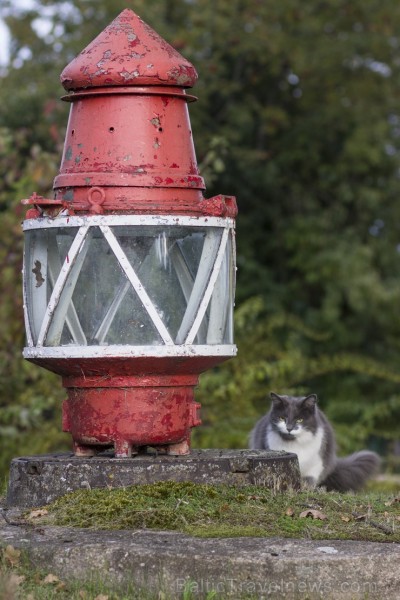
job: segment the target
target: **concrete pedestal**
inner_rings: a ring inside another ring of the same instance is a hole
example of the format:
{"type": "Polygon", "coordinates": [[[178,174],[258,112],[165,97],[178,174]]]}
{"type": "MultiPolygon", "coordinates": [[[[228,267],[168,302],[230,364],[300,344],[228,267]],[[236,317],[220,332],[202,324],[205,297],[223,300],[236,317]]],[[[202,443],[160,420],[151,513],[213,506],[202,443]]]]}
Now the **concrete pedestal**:
{"type": "Polygon", "coordinates": [[[194,450],[187,456],[172,456],[145,454],[128,459],[115,458],[111,453],[87,458],[75,456],[71,453],[55,454],[16,458],[11,462],[7,501],[8,507],[32,507],[43,506],[72,491],[84,488],[116,488],[139,484],[147,484],[162,481],[189,481],[197,483],[239,485],[258,485],[268,487],[277,491],[300,487],[300,476],[297,456],[293,454],[260,450],[194,450]]]}

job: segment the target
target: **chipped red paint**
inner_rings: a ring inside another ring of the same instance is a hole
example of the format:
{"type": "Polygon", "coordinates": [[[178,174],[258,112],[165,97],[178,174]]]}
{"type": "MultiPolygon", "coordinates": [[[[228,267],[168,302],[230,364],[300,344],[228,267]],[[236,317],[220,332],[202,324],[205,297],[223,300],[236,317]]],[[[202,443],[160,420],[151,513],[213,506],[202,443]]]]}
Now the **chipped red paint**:
{"type": "MultiPolygon", "coordinates": [[[[55,202],[63,202],[63,208],[71,214],[171,214],[204,215],[209,205],[211,215],[226,214],[203,196],[205,185],[198,169],[187,107],[187,102],[196,98],[187,95],[184,88],[195,84],[197,77],[194,67],[138,17],[133,11],[126,9],[64,69],[60,79],[69,94],[63,98],[72,104],[60,170],[54,182],[55,202]],[[90,195],[92,187],[101,188],[103,196],[101,204],[92,201],[90,195]]],[[[38,201],[34,207],[53,217],[55,210],[38,201]]],[[[30,212],[30,218],[35,218],[36,213],[30,212]]]]}
{"type": "MultiPolygon", "coordinates": [[[[54,200],[34,195],[23,203],[31,205],[27,218],[53,217],[63,211],[63,215],[143,214],[235,217],[237,210],[235,198],[220,195],[207,200],[203,195],[205,186],[197,165],[187,104],[196,99],[185,92],[198,80],[193,66],[147,25],[133,11],[126,9],[64,69],[60,80],[69,94],[62,99],[72,104],[59,174],[54,180],[54,200]]],[[[63,429],[71,433],[76,455],[90,455],[105,447],[114,446],[117,457],[129,456],[143,446],[157,446],[158,450],[174,454],[188,453],[190,448],[190,430],[201,423],[199,415],[200,405],[194,401],[194,391],[200,373],[228,359],[225,355],[196,355],[191,352],[173,356],[101,356],[71,358],[66,346],[62,356],[29,358],[35,363],[62,376],[68,396],[63,405],[63,429]]]]}
{"type": "Polygon", "coordinates": [[[176,192],[177,200],[181,194],[181,187],[190,206],[188,213],[196,215],[203,197],[204,182],[198,171],[193,142],[190,132],[187,104],[184,97],[173,97],[167,106],[163,104],[162,98],[156,95],[135,95],[133,86],[133,94],[86,97],[72,103],[65,147],[59,174],[55,179],[54,186],[56,199],[64,199],[66,190],[74,189],[71,205],[75,211],[86,212],[91,210],[86,195],[91,185],[103,186],[105,195],[104,208],[107,212],[139,212],[136,203],[148,200],[148,192],[155,190],[159,194],[166,187],[178,188],[176,192]],[[120,204],[121,197],[126,191],[126,186],[129,190],[130,206],[120,204]],[[184,124],[178,137],[175,133],[177,122],[184,124]],[[170,176],[170,164],[175,164],[174,177],[170,176]],[[156,146],[158,155],[153,155],[156,146]]]}
{"type": "Polygon", "coordinates": [[[204,182],[198,171],[187,106],[187,102],[196,99],[186,94],[185,88],[193,86],[198,78],[194,67],[138,17],[133,11],[126,9],[64,69],[60,79],[70,95],[63,98],[72,103],[60,171],[54,182],[55,198],[65,201],[70,189],[74,192],[69,204],[72,211],[96,213],[88,201],[87,192],[90,185],[103,186],[105,196],[102,208],[106,213],[141,212],[146,204],[145,213],[153,213],[152,196],[159,199],[155,212],[170,213],[171,202],[162,210],[163,188],[174,188],[173,195],[166,196],[169,200],[178,202],[178,212],[193,215],[201,213],[200,204],[203,200],[204,182]],[[170,164],[174,165],[174,177],[170,176],[170,164]],[[122,199],[126,194],[126,186],[130,189],[126,199],[122,199]]]}
{"type": "Polygon", "coordinates": [[[63,430],[71,433],[74,440],[82,447],[89,446],[115,447],[117,451],[122,442],[125,448],[124,453],[129,456],[142,446],[165,446],[168,452],[170,445],[177,444],[183,441],[190,442],[190,428],[201,423],[197,413],[199,405],[194,402],[193,387],[146,387],[140,386],[136,388],[105,388],[97,387],[85,389],[83,394],[79,388],[68,388],[68,397],[63,404],[63,430]]]}
{"type": "Polygon", "coordinates": [[[184,454],[190,451],[190,429],[201,424],[199,403],[194,401],[194,391],[201,373],[228,359],[228,356],[187,356],[175,357],[158,357],[144,356],[140,357],[54,358],[29,359],[34,363],[63,376],[63,385],[67,391],[67,398],[63,404],[63,430],[72,434],[75,454],[83,456],[92,455],[108,447],[114,447],[116,454],[121,457],[129,457],[144,446],[156,446],[157,450],[172,454],[184,454]],[[170,414],[167,427],[163,418],[170,414]]]}
{"type": "Polygon", "coordinates": [[[43,215],[44,211],[46,211],[46,215],[53,217],[55,217],[63,210],[68,209],[68,204],[64,201],[60,200],[48,199],[38,195],[35,191],[30,198],[21,200],[21,204],[26,205],[33,205],[34,208],[28,210],[25,218],[37,218],[43,215]]]}
{"type": "Polygon", "coordinates": [[[223,217],[229,217],[236,218],[238,211],[236,200],[236,198],[232,196],[217,195],[217,196],[204,200],[202,206],[204,215],[223,217]]]}
{"type": "Polygon", "coordinates": [[[125,86],[133,82],[137,85],[176,85],[186,87],[192,87],[197,79],[197,73],[192,64],[185,59],[138,16],[132,10],[126,9],[65,68],[61,75],[61,80],[66,90],[86,89],[91,87],[110,86],[125,86]]]}

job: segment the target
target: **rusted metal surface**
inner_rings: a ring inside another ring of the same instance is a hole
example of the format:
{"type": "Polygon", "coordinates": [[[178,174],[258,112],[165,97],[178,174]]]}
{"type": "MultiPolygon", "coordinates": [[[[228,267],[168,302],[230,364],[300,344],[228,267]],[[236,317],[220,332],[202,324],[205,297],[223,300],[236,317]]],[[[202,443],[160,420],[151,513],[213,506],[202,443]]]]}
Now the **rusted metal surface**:
{"type": "Polygon", "coordinates": [[[28,199],[24,199],[20,202],[26,206],[30,206],[34,207],[28,210],[25,219],[36,219],[45,215],[51,218],[59,216],[62,211],[68,209],[68,205],[66,201],[45,198],[34,192],[28,199]]]}
{"type": "Polygon", "coordinates": [[[68,203],[75,212],[80,211],[93,213],[91,198],[94,185],[102,197],[102,210],[110,212],[141,212],[157,214],[174,212],[193,214],[201,211],[202,191],[205,186],[198,170],[185,98],[181,98],[152,95],[136,95],[132,86],[132,94],[78,99],[72,105],[65,146],[59,174],[54,183],[56,198],[68,203]]]}
{"type": "Polygon", "coordinates": [[[129,457],[145,446],[156,446],[158,451],[178,455],[190,452],[190,429],[200,424],[199,404],[193,400],[199,374],[236,354],[231,333],[229,342],[217,332],[233,329],[217,321],[232,313],[233,300],[221,309],[211,301],[216,287],[218,298],[230,297],[234,284],[234,261],[229,258],[234,247],[234,219],[237,213],[235,197],[220,195],[206,200],[203,195],[205,184],[198,170],[187,104],[196,99],[185,91],[196,83],[197,74],[193,66],[130,10],[125,10],[64,69],[60,79],[68,93],[64,98],[71,106],[60,170],[54,182],[54,200],[34,194],[22,202],[29,207],[24,229],[30,238],[28,269],[36,278],[30,288],[24,283],[24,306],[28,346],[24,351],[25,358],[62,376],[67,395],[63,408],[63,428],[72,434],[74,451],[77,456],[90,456],[107,447],[114,447],[116,457],[129,457]],[[117,227],[174,227],[208,227],[199,269],[201,276],[193,275],[180,255],[176,257],[182,290],[188,306],[177,334],[173,337],[163,322],[164,316],[148,293],[139,273],[129,261],[118,240],[117,227]],[[106,331],[108,314],[112,315],[123,304],[125,292],[134,293],[160,339],[159,345],[146,346],[103,341],[107,334],[92,337],[85,333],[75,306],[74,290],[93,239],[104,239],[105,254],[111,254],[126,278],[121,297],[108,307],[99,329],[106,331]],[[195,339],[209,311],[211,327],[215,329],[196,345],[195,339]],[[73,241],[62,258],[60,247],[64,242],[53,233],[58,230],[73,241]],[[219,281],[222,264],[229,277],[230,293],[219,281]],[[68,342],[61,342],[65,325],[73,338],[68,342]],[[43,303],[43,309],[29,310],[28,303],[43,303]],[[213,228],[222,230],[220,238],[211,236],[213,228]]]}
{"type": "Polygon", "coordinates": [[[194,98],[187,95],[184,88],[193,86],[198,76],[193,66],[148,26],[132,11],[126,9],[88,47],[65,68],[61,76],[61,81],[70,94],[62,99],[72,103],[60,173],[54,183],[56,199],[67,202],[73,211],[83,211],[95,214],[120,211],[124,212],[204,214],[202,190],[206,187],[198,171],[187,105],[194,98]],[[94,187],[101,202],[93,198],[94,187]]]}
{"type": "Polygon", "coordinates": [[[138,16],[133,11],[126,9],[65,68],[61,75],[61,80],[64,86],[68,90],[86,89],[92,87],[107,86],[148,85],[172,85],[184,87],[192,87],[197,79],[197,73],[192,64],[185,59],[138,16]]]}
{"type": "Polygon", "coordinates": [[[130,456],[137,453],[139,448],[145,446],[161,446],[164,452],[170,454],[181,454],[183,450],[189,451],[190,429],[202,423],[199,414],[200,404],[194,401],[194,388],[198,382],[198,376],[186,373],[176,374],[175,365],[170,365],[171,374],[165,374],[169,369],[160,369],[163,374],[127,375],[116,375],[114,370],[120,371],[118,363],[115,369],[111,366],[103,368],[101,376],[65,377],[63,383],[69,394],[63,405],[63,430],[71,433],[75,444],[75,452],[81,456],[93,454],[102,449],[112,446],[117,457],[130,456]]]}
{"type": "Polygon", "coordinates": [[[95,446],[94,452],[101,448],[113,446],[117,456],[130,456],[137,453],[140,446],[164,446],[166,453],[173,453],[171,446],[184,442],[189,445],[190,435],[190,428],[201,423],[198,413],[200,405],[194,402],[193,393],[193,386],[179,386],[175,383],[171,386],[150,386],[102,388],[99,381],[95,387],[75,388],[68,388],[68,398],[63,405],[63,430],[70,432],[74,440],[79,446],[81,450],[95,446]]]}

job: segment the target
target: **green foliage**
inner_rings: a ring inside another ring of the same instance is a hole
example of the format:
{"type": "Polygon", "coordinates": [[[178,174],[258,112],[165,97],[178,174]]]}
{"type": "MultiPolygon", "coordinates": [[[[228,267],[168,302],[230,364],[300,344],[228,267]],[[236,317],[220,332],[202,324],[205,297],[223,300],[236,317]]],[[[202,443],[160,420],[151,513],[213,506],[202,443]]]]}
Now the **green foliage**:
{"type": "Polygon", "coordinates": [[[10,65],[0,68],[0,269],[0,413],[2,470],[12,452],[44,451],[58,445],[60,386],[50,374],[22,363],[23,318],[20,276],[22,249],[20,200],[35,191],[48,197],[62,152],[68,105],[56,99],[63,93],[58,75],[75,54],[84,48],[123,8],[131,7],[196,66],[200,79],[194,91],[200,101],[189,106],[197,155],[208,185],[208,197],[221,192],[238,196],[238,276],[236,328],[239,357],[203,377],[199,395],[203,403],[205,425],[195,433],[196,445],[242,447],[256,418],[267,409],[265,398],[270,390],[298,392],[315,391],[336,427],[341,448],[344,452],[368,443],[383,452],[390,452],[398,435],[400,396],[397,372],[400,356],[399,281],[400,207],[399,151],[400,121],[398,102],[400,91],[400,6],[396,0],[335,0],[331,2],[284,0],[278,3],[253,0],[222,2],[175,0],[91,0],[79,1],[40,0],[29,10],[20,9],[10,0],[2,1],[2,13],[12,35],[10,65]],[[47,33],[39,33],[37,18],[47,18],[47,33]]]}
{"type": "Polygon", "coordinates": [[[15,456],[27,454],[49,452],[68,448],[67,437],[60,432],[62,391],[58,378],[22,360],[22,349],[24,345],[23,318],[23,306],[21,276],[23,239],[20,222],[24,213],[18,201],[31,194],[32,187],[45,195],[56,172],[55,159],[34,144],[24,159],[25,139],[23,131],[17,131],[14,136],[11,129],[3,127],[0,131],[0,164],[4,165],[7,175],[0,183],[0,229],[2,233],[0,241],[0,269],[2,275],[0,279],[0,337],[2,342],[0,348],[0,472],[2,479],[8,470],[10,461],[15,456]]]}
{"type": "Polygon", "coordinates": [[[238,349],[237,358],[202,376],[198,397],[203,406],[203,426],[195,430],[193,435],[196,445],[203,447],[219,447],[223,439],[223,445],[231,448],[246,447],[248,435],[257,418],[269,408],[269,392],[275,390],[292,395],[299,395],[313,391],[318,393],[321,407],[335,424],[341,452],[350,452],[370,443],[371,433],[390,441],[398,440],[398,424],[400,417],[400,396],[393,393],[388,397],[359,396],[360,381],[372,386],[380,383],[383,389],[390,389],[400,383],[400,376],[396,369],[366,356],[341,352],[330,353],[325,349],[332,344],[333,333],[309,329],[297,316],[281,313],[269,313],[264,300],[258,296],[245,302],[236,310],[235,333],[238,349]]]}

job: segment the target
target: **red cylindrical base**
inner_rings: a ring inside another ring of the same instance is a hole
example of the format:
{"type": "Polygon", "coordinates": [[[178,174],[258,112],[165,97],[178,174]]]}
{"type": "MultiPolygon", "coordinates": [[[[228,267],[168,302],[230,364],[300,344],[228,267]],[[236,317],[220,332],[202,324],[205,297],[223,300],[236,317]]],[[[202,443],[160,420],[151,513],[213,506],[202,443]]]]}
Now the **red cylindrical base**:
{"type": "Polygon", "coordinates": [[[177,378],[160,378],[144,379],[141,386],[139,378],[122,378],[108,379],[106,383],[98,379],[74,381],[77,387],[68,387],[68,396],[63,405],[63,430],[71,433],[74,443],[74,450],[77,455],[92,455],[106,447],[114,446],[116,457],[127,457],[137,452],[141,446],[156,446],[158,450],[171,454],[187,454],[190,449],[190,429],[201,423],[198,413],[201,404],[194,402],[194,388],[197,383],[197,377],[187,377],[177,386],[177,378]]]}

